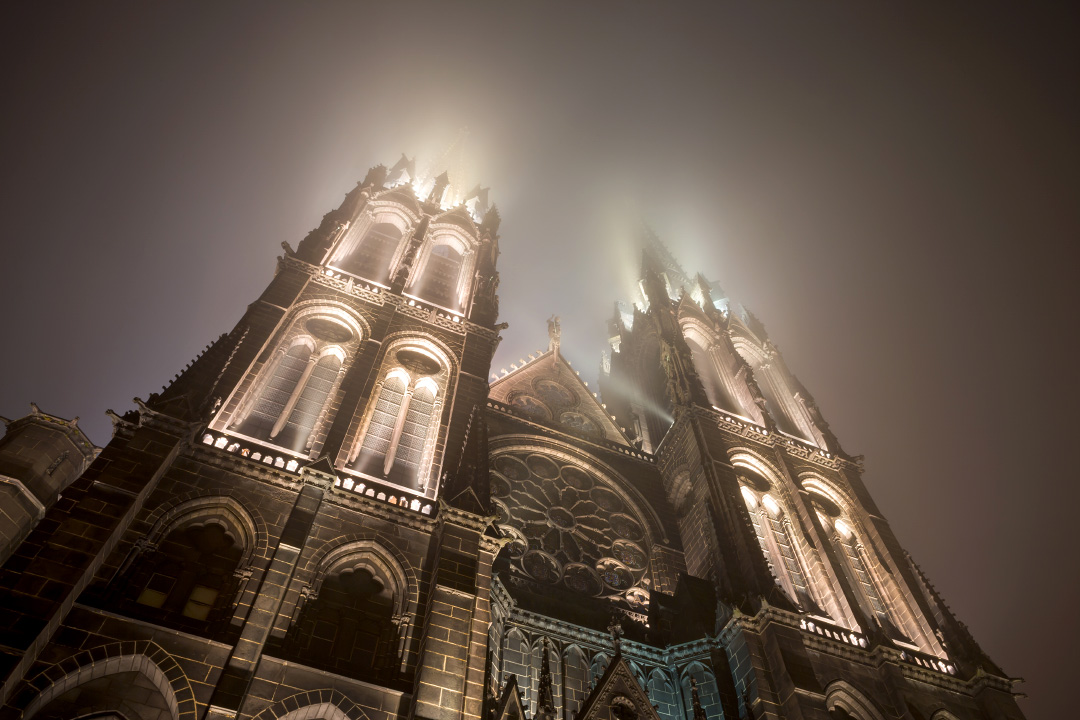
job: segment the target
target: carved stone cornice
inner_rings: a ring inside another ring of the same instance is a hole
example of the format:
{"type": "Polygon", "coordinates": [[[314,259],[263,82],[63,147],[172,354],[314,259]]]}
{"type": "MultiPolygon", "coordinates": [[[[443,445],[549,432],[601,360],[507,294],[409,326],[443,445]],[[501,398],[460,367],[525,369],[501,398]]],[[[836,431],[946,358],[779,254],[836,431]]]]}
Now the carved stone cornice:
{"type": "Polygon", "coordinates": [[[498,329],[486,327],[423,302],[403,297],[374,283],[352,278],[344,278],[329,274],[321,267],[290,256],[278,257],[279,266],[295,269],[308,274],[315,283],[360,299],[375,306],[394,305],[397,311],[424,321],[458,334],[474,333],[496,343],[499,337],[498,329]]]}
{"type": "MultiPolygon", "coordinates": [[[[817,447],[809,443],[763,427],[728,412],[697,406],[693,406],[687,409],[692,416],[705,422],[712,424],[728,433],[768,448],[777,448],[789,455],[833,470],[850,469],[861,472],[863,468],[858,461],[817,447]]],[[[662,454],[663,442],[656,454],[662,454]]]]}
{"type": "Polygon", "coordinates": [[[444,523],[450,523],[482,533],[496,521],[497,515],[482,516],[451,506],[440,497],[438,501],[438,520],[444,523]]]}

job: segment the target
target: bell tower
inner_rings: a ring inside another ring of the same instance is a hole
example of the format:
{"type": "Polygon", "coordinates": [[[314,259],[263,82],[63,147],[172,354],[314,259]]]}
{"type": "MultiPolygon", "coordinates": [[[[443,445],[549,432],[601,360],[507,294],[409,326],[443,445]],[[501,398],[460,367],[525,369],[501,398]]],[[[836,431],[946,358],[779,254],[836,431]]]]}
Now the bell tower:
{"type": "Polygon", "coordinates": [[[100,717],[149,720],[759,720],[796,719],[1019,720],[1012,680],[988,658],[902,547],[863,483],[861,458],[848,455],[758,319],[702,275],[690,276],[652,232],[645,235],[639,298],[615,308],[597,393],[565,357],[559,317],[548,319],[548,346],[492,376],[491,361],[505,324],[498,324],[499,215],[481,186],[465,192],[450,172],[417,174],[415,161],[403,156],[393,167],[376,166],[296,247],[284,242],[274,277],[230,331],[213,341],[167,385],[113,418],[114,435],[103,449],[92,447],[75,423],[39,412],[11,422],[0,444],[0,489],[9,507],[0,528],[0,720],[100,717]]]}
{"type": "MultiPolygon", "coordinates": [[[[720,663],[730,668],[724,717],[801,717],[807,706],[800,698],[820,697],[835,717],[877,717],[847,684],[858,669],[816,643],[822,637],[848,647],[875,653],[899,675],[912,680],[929,674],[942,687],[962,679],[993,677],[992,682],[970,684],[967,712],[971,717],[1018,717],[1009,681],[944,605],[899,542],[863,484],[861,458],[845,454],[810,393],[790,371],[761,321],[701,275],[690,278],[655,234],[645,232],[640,294],[631,309],[619,304],[609,325],[612,347],[601,376],[602,394],[620,425],[632,429],[634,444],[653,454],[683,541],[687,573],[709,580],[718,597],[725,658],[720,663]],[[779,662],[764,659],[777,650],[779,662]]],[[[922,717],[920,707],[934,706],[933,697],[880,675],[867,685],[885,716],[922,717]]]]}
{"type": "Polygon", "coordinates": [[[490,565],[499,545],[487,529],[483,413],[491,358],[499,340],[497,274],[499,215],[482,187],[462,193],[447,173],[431,179],[416,176],[414,161],[404,157],[392,167],[377,166],[294,248],[286,242],[273,279],[230,332],[215,340],[167,386],[115,421],[115,436],[37,523],[1,569],[0,692],[4,718],[30,714],[66,715],[141,697],[129,720],[161,711],[180,719],[284,716],[299,703],[355,718],[479,718],[482,695],[490,565]],[[128,689],[124,672],[139,681],[128,689]]]}

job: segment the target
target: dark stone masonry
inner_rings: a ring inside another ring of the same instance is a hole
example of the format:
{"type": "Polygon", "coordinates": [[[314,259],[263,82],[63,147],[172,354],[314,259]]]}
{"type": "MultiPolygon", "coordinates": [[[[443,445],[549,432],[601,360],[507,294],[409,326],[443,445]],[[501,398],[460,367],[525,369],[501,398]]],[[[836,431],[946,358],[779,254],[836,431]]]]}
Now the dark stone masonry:
{"type": "Polygon", "coordinates": [[[231,332],[215,340],[172,383],[114,420],[114,437],[96,449],[76,424],[39,411],[7,423],[0,459],[0,718],[164,720],[504,720],[967,719],[1020,720],[1011,680],[986,656],[898,542],[861,482],[861,464],[842,450],[808,391],[791,374],[760,321],[703,276],[690,277],[656,237],[642,238],[641,297],[616,307],[599,388],[589,388],[563,357],[558,317],[548,320],[548,348],[496,375],[490,364],[498,343],[500,216],[481,187],[463,194],[446,174],[425,183],[404,156],[393,168],[376,167],[295,249],[285,243],[275,276],[231,332]]]}

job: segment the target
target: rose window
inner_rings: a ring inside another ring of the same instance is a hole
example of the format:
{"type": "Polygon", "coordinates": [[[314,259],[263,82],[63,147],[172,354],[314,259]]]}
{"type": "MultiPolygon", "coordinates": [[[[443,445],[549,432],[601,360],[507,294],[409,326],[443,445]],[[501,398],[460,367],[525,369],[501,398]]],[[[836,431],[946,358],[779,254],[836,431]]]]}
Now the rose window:
{"type": "Polygon", "coordinates": [[[623,600],[632,608],[641,611],[648,605],[648,555],[645,530],[634,507],[600,476],[559,459],[526,451],[513,451],[497,455],[492,461],[490,477],[492,499],[500,529],[510,540],[507,551],[514,566],[534,582],[547,585],[560,585],[579,594],[623,600]]]}

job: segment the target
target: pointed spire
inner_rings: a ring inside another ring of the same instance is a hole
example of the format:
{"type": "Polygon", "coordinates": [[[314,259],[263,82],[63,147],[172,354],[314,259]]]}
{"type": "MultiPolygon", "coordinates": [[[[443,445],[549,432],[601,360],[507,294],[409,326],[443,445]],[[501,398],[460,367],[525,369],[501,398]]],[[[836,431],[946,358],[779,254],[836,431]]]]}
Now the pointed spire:
{"type": "Polygon", "coordinates": [[[550,644],[546,635],[543,639],[543,646],[538,691],[538,704],[536,717],[546,717],[554,712],[554,706],[552,680],[552,675],[550,669],[550,644]]]}
{"type": "Polygon", "coordinates": [[[415,159],[411,160],[403,153],[401,157],[388,172],[384,168],[383,172],[385,176],[385,184],[392,186],[412,182],[416,179],[415,164],[415,159]]]}
{"type": "Polygon", "coordinates": [[[670,284],[675,288],[690,284],[690,278],[670,250],[647,224],[644,223],[642,235],[645,254],[655,262],[655,271],[666,275],[670,284]]]}
{"type": "Polygon", "coordinates": [[[694,720],[708,720],[705,712],[701,704],[696,678],[691,677],[690,679],[692,702],[694,720]]]}

